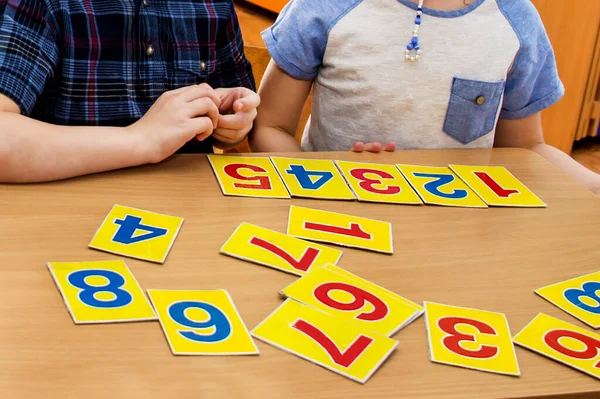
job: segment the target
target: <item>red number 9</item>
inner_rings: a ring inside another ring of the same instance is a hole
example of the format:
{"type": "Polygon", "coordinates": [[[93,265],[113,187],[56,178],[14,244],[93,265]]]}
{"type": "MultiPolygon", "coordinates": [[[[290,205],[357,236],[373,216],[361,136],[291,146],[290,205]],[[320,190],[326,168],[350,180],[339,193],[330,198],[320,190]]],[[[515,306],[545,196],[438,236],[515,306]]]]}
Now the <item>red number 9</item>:
{"type": "MultiPolygon", "coordinates": [[[[560,329],[555,330],[551,330],[544,335],[544,341],[549,347],[562,354],[577,359],[586,360],[593,359],[599,354],[600,346],[600,341],[594,338],[575,331],[560,329]],[[587,348],[583,351],[575,351],[562,345],[559,340],[566,337],[574,339],[584,344],[587,348]]],[[[600,369],[600,361],[593,366],[600,369]]]]}
{"type": "Polygon", "coordinates": [[[324,304],[334,309],[345,311],[354,311],[363,308],[367,302],[372,304],[375,308],[370,312],[360,314],[355,318],[366,321],[375,321],[383,319],[388,313],[388,306],[383,301],[373,294],[362,289],[345,283],[337,282],[325,283],[317,287],[314,291],[315,298],[324,304]],[[351,303],[342,303],[333,299],[329,294],[332,290],[337,290],[344,291],[350,294],[355,298],[351,303]]]}

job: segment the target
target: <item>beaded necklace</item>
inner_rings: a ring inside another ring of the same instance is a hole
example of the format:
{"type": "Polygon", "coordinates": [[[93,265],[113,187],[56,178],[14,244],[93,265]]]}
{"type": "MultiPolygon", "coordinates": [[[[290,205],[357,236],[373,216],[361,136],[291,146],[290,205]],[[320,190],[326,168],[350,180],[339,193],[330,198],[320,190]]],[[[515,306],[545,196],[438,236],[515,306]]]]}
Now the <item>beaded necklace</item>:
{"type": "Polygon", "coordinates": [[[407,46],[405,52],[405,59],[413,62],[418,60],[421,58],[422,52],[419,42],[419,29],[421,24],[421,20],[424,0],[419,0],[417,11],[416,15],[415,24],[412,37],[407,46]]]}

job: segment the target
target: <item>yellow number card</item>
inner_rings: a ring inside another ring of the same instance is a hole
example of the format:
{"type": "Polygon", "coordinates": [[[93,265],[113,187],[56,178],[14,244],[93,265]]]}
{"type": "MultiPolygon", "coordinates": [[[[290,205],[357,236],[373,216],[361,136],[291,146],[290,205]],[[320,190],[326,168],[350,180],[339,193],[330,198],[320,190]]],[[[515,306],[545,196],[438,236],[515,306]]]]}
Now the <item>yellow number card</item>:
{"type": "Polygon", "coordinates": [[[163,264],[175,240],[183,222],[183,218],[165,215],[119,205],[115,205],[105,219],[93,238],[88,247],[115,254],[163,264]]]}
{"type": "Polygon", "coordinates": [[[537,196],[515,177],[505,168],[501,166],[476,166],[450,165],[450,167],[456,174],[490,206],[521,207],[546,207],[545,203],[540,200],[537,196]]]}
{"type": "Polygon", "coordinates": [[[434,167],[407,165],[397,165],[399,169],[426,204],[460,207],[485,208],[488,206],[475,193],[447,167],[434,167]]]}
{"type": "Polygon", "coordinates": [[[520,332],[514,338],[514,342],[518,345],[596,378],[600,380],[600,335],[592,333],[584,329],[545,314],[540,313],[520,332]]]}
{"type": "Polygon", "coordinates": [[[417,318],[423,311],[421,306],[339,268],[335,266],[330,265],[316,268],[281,291],[281,295],[291,298],[313,307],[324,311],[343,320],[354,323],[362,328],[376,332],[386,336],[392,335],[417,318]]]}
{"type": "Polygon", "coordinates": [[[75,262],[49,262],[47,266],[62,296],[68,310],[76,324],[108,323],[156,320],[154,311],[133,275],[123,261],[75,262]]]}
{"type": "Polygon", "coordinates": [[[391,254],[393,252],[392,227],[390,223],[376,220],[313,209],[295,206],[291,206],[287,233],[292,236],[314,241],[334,243],[342,246],[351,247],[391,254]]]}
{"type": "Polygon", "coordinates": [[[338,167],[342,172],[346,180],[351,187],[359,201],[398,204],[421,205],[422,201],[399,171],[394,165],[340,161],[335,161],[338,167]]]}
{"type": "Polygon", "coordinates": [[[348,186],[332,160],[318,160],[272,157],[271,159],[292,196],[296,197],[345,200],[352,200],[356,199],[354,195],[348,186]]]}
{"type": "Polygon", "coordinates": [[[147,290],[151,300],[158,314],[161,325],[174,355],[254,355],[260,353],[226,290],[197,291],[159,290],[147,290]]]}
{"type": "Polygon", "coordinates": [[[208,155],[208,158],[224,195],[248,197],[275,198],[290,198],[289,194],[273,165],[268,157],[244,157],[220,155],[208,155]]]}
{"type": "Polygon", "coordinates": [[[316,244],[247,223],[241,223],[221,249],[220,253],[240,259],[269,267],[285,272],[297,275],[303,275],[312,268],[330,263],[337,264],[343,254],[339,250],[316,244]]]}
{"type": "Polygon", "coordinates": [[[433,362],[506,375],[519,376],[520,372],[507,320],[504,314],[467,308],[444,305],[430,302],[425,302],[426,327],[428,332],[431,359],[433,362]]]}
{"type": "Polygon", "coordinates": [[[535,291],[539,295],[563,310],[595,329],[600,328],[600,272],[594,273],[551,285],[541,288],[535,291]]]}
{"type": "Polygon", "coordinates": [[[353,324],[346,323],[328,314],[295,301],[288,299],[273,313],[251,332],[254,337],[271,345],[361,383],[365,383],[393,351],[397,347],[398,342],[368,330],[364,330],[353,324]]]}

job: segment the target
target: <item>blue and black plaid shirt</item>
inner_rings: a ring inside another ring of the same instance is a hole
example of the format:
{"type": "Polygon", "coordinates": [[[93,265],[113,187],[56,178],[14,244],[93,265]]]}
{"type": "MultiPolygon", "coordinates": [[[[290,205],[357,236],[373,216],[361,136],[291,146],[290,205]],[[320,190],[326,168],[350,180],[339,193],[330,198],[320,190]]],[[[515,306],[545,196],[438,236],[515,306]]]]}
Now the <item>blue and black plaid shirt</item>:
{"type": "MultiPolygon", "coordinates": [[[[214,87],[245,87],[255,90],[255,84],[250,65],[244,55],[242,37],[232,0],[0,0],[0,92],[19,104],[22,114],[57,125],[126,126],[141,118],[163,92],[192,84],[207,83],[214,87]]],[[[209,142],[188,149],[194,152],[208,150],[209,142]]]]}

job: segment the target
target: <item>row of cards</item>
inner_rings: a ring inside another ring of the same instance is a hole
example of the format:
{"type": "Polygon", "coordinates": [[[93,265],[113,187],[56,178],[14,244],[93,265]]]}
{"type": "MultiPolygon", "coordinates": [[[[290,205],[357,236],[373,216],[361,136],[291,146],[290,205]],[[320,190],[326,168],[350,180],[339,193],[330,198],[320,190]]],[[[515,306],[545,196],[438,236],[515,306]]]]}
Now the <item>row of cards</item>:
{"type": "Polygon", "coordinates": [[[271,198],[285,198],[296,197],[320,199],[351,200],[385,203],[418,205],[423,204],[463,207],[485,208],[489,206],[520,207],[546,207],[545,203],[507,170],[501,166],[475,166],[453,165],[446,167],[435,167],[408,165],[394,165],[340,161],[273,157],[241,157],[221,155],[208,155],[210,162],[224,195],[271,198]]]}
{"type": "MultiPolygon", "coordinates": [[[[174,355],[244,355],[259,354],[251,336],[359,382],[364,383],[398,346],[398,342],[390,337],[425,312],[431,360],[438,363],[509,375],[521,375],[512,342],[600,379],[600,336],[558,319],[540,314],[512,339],[505,314],[426,302],[423,307],[334,265],[315,266],[279,293],[287,300],[249,334],[229,294],[223,290],[201,291],[166,290],[147,290],[149,300],[123,261],[77,263],[49,263],[48,267],[71,315],[76,324],[158,320],[174,355]]],[[[552,292],[565,292],[564,287],[578,287],[583,278],[584,289],[575,288],[579,299],[585,297],[600,303],[600,298],[590,291],[590,282],[597,283],[600,272],[542,289],[546,298],[557,302],[552,292]]]]}

